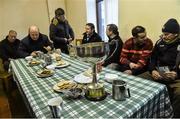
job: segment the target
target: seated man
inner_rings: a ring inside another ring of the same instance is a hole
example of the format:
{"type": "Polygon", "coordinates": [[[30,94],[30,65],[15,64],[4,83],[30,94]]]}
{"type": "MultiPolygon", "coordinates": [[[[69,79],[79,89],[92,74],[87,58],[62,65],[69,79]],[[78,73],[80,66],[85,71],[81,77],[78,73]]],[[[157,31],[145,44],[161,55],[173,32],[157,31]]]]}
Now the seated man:
{"type": "Polygon", "coordinates": [[[83,35],[82,44],[94,42],[102,42],[102,38],[95,32],[95,28],[94,24],[90,23],[87,23],[85,29],[85,33],[83,33],[83,35]]]}
{"type": "Polygon", "coordinates": [[[167,86],[169,93],[174,112],[174,117],[180,117],[180,110],[179,112],[180,106],[180,80],[177,80],[177,74],[176,69],[180,68],[178,67],[180,66],[176,67],[176,61],[177,55],[180,50],[180,41],[179,34],[180,28],[178,23],[176,19],[169,19],[165,24],[162,29],[163,34],[162,34],[160,38],[156,43],[153,50],[149,66],[149,71],[151,72],[146,72],[140,75],[139,76],[143,78],[156,81],[164,84],[167,86]]]}
{"type": "Polygon", "coordinates": [[[18,58],[18,52],[17,52],[20,42],[21,41],[16,38],[17,34],[17,32],[13,30],[10,30],[9,33],[5,39],[0,42],[0,58],[2,58],[4,67],[5,70],[7,71],[9,67],[10,59],[14,59],[18,58]]]}
{"type": "Polygon", "coordinates": [[[114,48],[116,48],[116,44],[114,44],[110,45],[110,52],[108,56],[108,59],[104,61],[106,62],[103,63],[103,66],[106,66],[112,63],[119,63],[120,54],[122,49],[123,43],[119,35],[118,28],[115,24],[108,24],[106,28],[106,35],[107,35],[109,39],[108,42],[118,41],[117,42],[117,49],[114,48]]]}
{"type": "Polygon", "coordinates": [[[35,52],[39,51],[43,51],[41,52],[47,53],[47,52],[52,50],[52,43],[51,43],[46,35],[40,33],[38,27],[36,26],[31,26],[29,29],[29,35],[27,36],[23,39],[22,40],[19,47],[19,51],[20,57],[24,57],[23,58],[30,55],[32,56],[36,56],[38,54],[35,52]]]}
{"type": "Polygon", "coordinates": [[[124,45],[121,53],[120,62],[121,64],[119,68],[118,68],[119,70],[128,74],[137,75],[142,73],[145,72],[148,60],[150,56],[152,51],[153,45],[152,41],[148,38],[147,39],[145,28],[141,26],[137,26],[132,29],[132,37],[126,41],[124,45]]]}

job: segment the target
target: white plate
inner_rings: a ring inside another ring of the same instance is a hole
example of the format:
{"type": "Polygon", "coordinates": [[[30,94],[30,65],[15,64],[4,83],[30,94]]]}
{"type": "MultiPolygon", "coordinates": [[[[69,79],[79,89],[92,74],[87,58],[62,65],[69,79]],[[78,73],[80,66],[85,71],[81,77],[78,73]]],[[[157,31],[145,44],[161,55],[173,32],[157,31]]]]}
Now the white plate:
{"type": "Polygon", "coordinates": [[[42,78],[48,77],[53,75],[54,73],[54,71],[52,70],[48,70],[51,72],[48,74],[42,74],[43,70],[38,70],[37,73],[37,77],[42,78]]]}
{"type": "MultiPolygon", "coordinates": [[[[88,83],[92,83],[92,79],[93,81],[92,77],[90,77],[86,76],[82,73],[77,75],[72,79],[78,83],[87,84],[88,83]]],[[[97,80],[99,77],[99,75],[97,75],[97,80]]]]}
{"type": "Polygon", "coordinates": [[[25,60],[29,61],[33,59],[33,56],[29,56],[25,57],[25,60]]]}
{"type": "Polygon", "coordinates": [[[118,75],[114,74],[105,74],[105,81],[109,82],[110,83],[114,82],[112,81],[115,80],[118,78],[118,75]]]}
{"type": "Polygon", "coordinates": [[[57,65],[57,63],[53,64],[55,65],[55,68],[61,68],[66,67],[70,65],[68,62],[64,61],[66,63],[62,65],[57,65]]]}
{"type": "Polygon", "coordinates": [[[61,68],[66,67],[70,65],[68,62],[64,61],[66,63],[62,65],[58,65],[57,67],[57,63],[54,63],[45,67],[48,69],[50,69],[54,70],[56,68],[61,68]]]}

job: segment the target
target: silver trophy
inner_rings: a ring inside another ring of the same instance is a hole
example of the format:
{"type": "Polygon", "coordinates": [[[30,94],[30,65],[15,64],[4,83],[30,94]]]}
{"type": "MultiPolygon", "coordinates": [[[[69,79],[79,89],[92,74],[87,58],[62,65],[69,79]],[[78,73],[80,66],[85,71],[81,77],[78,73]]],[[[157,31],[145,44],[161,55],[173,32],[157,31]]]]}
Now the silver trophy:
{"type": "Polygon", "coordinates": [[[77,46],[70,46],[72,50],[73,48],[74,50],[75,58],[79,59],[79,60],[87,62],[91,64],[92,64],[92,72],[93,78],[92,83],[88,84],[86,89],[85,94],[86,98],[90,100],[96,101],[100,100],[105,99],[106,95],[106,93],[104,89],[104,85],[100,83],[97,82],[96,69],[96,65],[99,61],[100,62],[104,61],[108,59],[113,55],[117,48],[118,43],[115,39],[115,41],[109,42],[97,42],[84,44],[77,46]],[[114,45],[115,47],[115,49],[112,54],[109,54],[110,49],[110,45],[114,45]]]}

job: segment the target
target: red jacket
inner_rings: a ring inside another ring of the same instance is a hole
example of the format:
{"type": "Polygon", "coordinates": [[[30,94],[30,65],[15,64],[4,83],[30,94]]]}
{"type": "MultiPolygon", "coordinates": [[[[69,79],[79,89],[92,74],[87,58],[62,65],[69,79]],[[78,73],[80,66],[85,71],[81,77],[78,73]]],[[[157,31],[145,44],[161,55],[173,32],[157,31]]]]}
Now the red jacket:
{"type": "Polygon", "coordinates": [[[120,62],[121,64],[125,64],[129,65],[130,61],[131,62],[138,64],[140,68],[142,68],[146,65],[149,58],[152,52],[153,45],[152,41],[148,38],[145,39],[143,43],[139,44],[134,42],[134,38],[133,37],[129,39],[124,43],[123,48],[121,53],[120,62]]]}

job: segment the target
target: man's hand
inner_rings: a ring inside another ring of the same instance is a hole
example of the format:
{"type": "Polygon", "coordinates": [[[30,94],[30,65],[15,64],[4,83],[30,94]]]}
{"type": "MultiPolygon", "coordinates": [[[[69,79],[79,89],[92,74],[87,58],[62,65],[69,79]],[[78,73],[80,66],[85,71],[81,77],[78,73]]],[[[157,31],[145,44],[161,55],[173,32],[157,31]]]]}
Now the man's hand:
{"type": "Polygon", "coordinates": [[[159,73],[158,71],[154,70],[152,72],[152,76],[155,80],[159,80],[163,78],[162,77],[159,73]]]}
{"type": "Polygon", "coordinates": [[[131,62],[129,65],[130,69],[135,69],[139,68],[139,65],[131,62]]]}
{"type": "Polygon", "coordinates": [[[36,51],[33,51],[30,55],[34,57],[38,55],[37,54],[36,51]]]}
{"type": "Polygon", "coordinates": [[[125,70],[124,73],[131,75],[132,73],[132,71],[130,70],[125,70]]]}
{"type": "Polygon", "coordinates": [[[42,47],[47,50],[45,51],[51,51],[53,49],[49,46],[45,47],[46,46],[42,47]]]}
{"type": "Polygon", "coordinates": [[[71,38],[69,38],[68,41],[70,43],[74,40],[71,38]]]}
{"type": "Polygon", "coordinates": [[[176,76],[177,78],[177,73],[175,71],[171,71],[169,72],[165,72],[164,74],[164,78],[168,80],[175,80],[176,76]]]}
{"type": "Polygon", "coordinates": [[[96,65],[97,74],[98,73],[102,71],[102,64],[105,62],[98,62],[96,65]]]}
{"type": "Polygon", "coordinates": [[[64,38],[66,44],[68,41],[68,39],[66,38],[64,38]]]}

